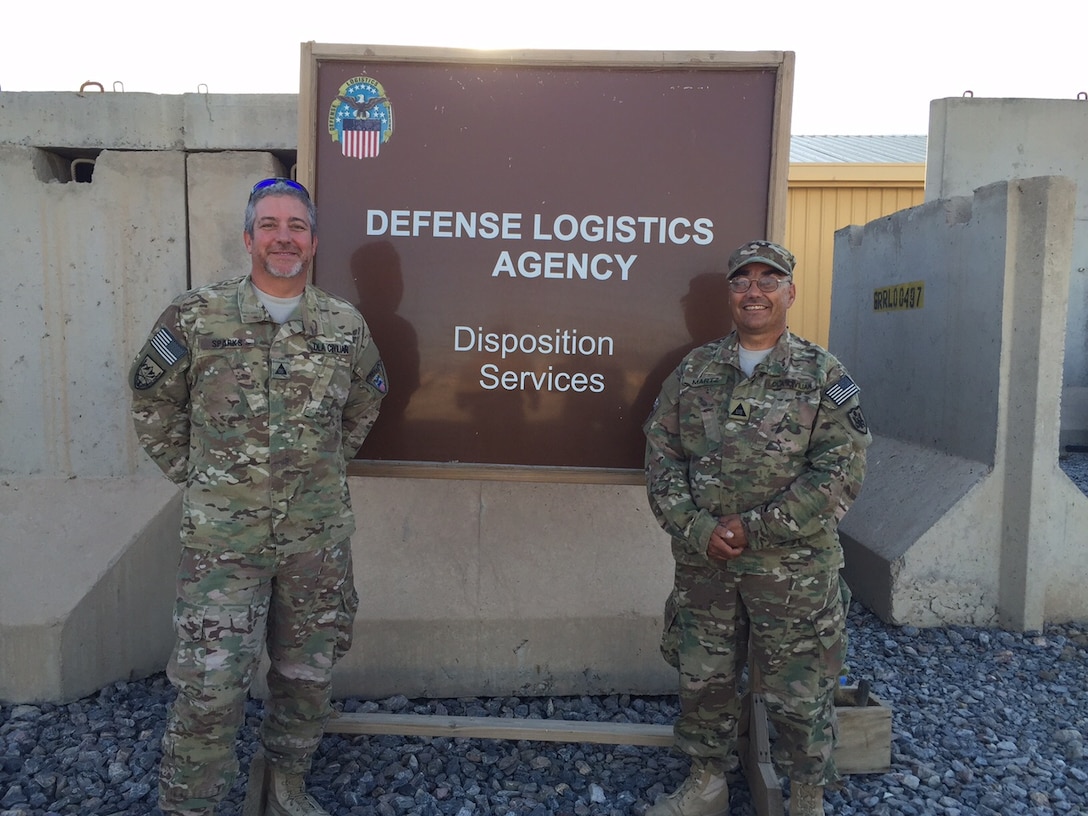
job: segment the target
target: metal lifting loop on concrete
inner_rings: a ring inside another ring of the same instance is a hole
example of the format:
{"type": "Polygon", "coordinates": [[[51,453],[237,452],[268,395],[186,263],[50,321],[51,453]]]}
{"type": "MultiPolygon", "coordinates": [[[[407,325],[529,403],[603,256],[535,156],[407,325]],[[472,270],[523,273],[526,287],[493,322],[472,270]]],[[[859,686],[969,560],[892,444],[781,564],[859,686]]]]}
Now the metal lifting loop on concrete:
{"type": "Polygon", "coordinates": [[[1088,100],[1088,91],[1082,91],[1077,94],[1076,100],[1080,101],[1084,101],[1088,100]]]}
{"type": "Polygon", "coordinates": [[[973,91],[968,89],[963,92],[963,97],[972,98],[973,98],[973,91]]]}
{"type": "Polygon", "coordinates": [[[78,181],[78,167],[89,166],[92,174],[96,160],[92,158],[80,157],[72,160],[70,164],[71,181],[78,181]]]}
{"type": "Polygon", "coordinates": [[[198,93],[202,93],[206,96],[208,93],[208,87],[206,83],[198,83],[197,90],[198,93]]]}
{"type": "Polygon", "coordinates": [[[124,85],[122,81],[116,80],[113,83],[113,92],[124,92],[124,85]]]}
{"type": "Polygon", "coordinates": [[[96,86],[99,92],[104,92],[104,88],[102,83],[94,81],[86,81],[80,86],[79,93],[83,93],[89,86],[96,86]]]}

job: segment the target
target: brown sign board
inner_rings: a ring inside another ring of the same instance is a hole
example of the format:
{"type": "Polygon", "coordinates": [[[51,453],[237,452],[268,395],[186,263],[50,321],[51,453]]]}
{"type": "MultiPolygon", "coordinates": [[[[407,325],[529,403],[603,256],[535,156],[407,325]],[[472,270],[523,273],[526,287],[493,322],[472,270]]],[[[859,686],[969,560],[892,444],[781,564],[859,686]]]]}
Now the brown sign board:
{"type": "Polygon", "coordinates": [[[302,49],[298,178],[312,190],[320,215],[314,282],[356,304],[368,322],[387,367],[391,392],[352,472],[555,481],[633,482],[641,479],[644,442],[640,429],[663,380],[687,350],[730,331],[724,296],[724,261],[733,248],[755,237],[783,239],[793,53],[502,52],[304,43],[302,49]]]}

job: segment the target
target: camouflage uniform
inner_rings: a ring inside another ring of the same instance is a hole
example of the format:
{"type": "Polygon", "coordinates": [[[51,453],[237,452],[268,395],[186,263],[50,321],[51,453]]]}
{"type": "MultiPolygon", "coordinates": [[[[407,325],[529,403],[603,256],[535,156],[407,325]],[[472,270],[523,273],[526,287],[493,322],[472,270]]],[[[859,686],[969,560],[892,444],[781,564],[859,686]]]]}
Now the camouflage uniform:
{"type": "Polygon", "coordinates": [[[692,351],[665,384],[644,429],[647,438],[646,467],[648,498],[659,523],[672,537],[676,585],[667,602],[662,652],[680,673],[681,715],[674,728],[679,749],[732,767],[739,713],[738,681],[747,655],[777,729],[776,758],[794,780],[811,784],[834,783],[839,778],[831,755],[835,733],[833,693],[845,655],[845,611],[838,572],[843,563],[836,525],[858,494],[865,469],[865,450],[871,439],[858,402],[857,389],[839,362],[826,350],[785,332],[749,378],[739,364],[739,343],[736,333],[692,351]],[[739,513],[748,537],[748,549],[732,560],[710,559],[706,547],[720,517],[739,513]]]}
{"type": "Polygon", "coordinates": [[[134,422],[141,445],[169,478],[184,487],[181,560],[174,622],[178,640],[167,671],[178,692],[163,741],[159,802],[164,810],[209,810],[229,789],[237,770],[234,743],[262,645],[272,659],[262,740],[270,766],[305,774],[328,717],[332,665],[349,648],[356,605],[349,539],[355,528],[345,469],[376,419],[387,387],[384,369],[365,322],[353,305],[307,285],[295,317],[282,325],[273,323],[246,275],[183,294],[164,311],[130,371],[134,422]]]}

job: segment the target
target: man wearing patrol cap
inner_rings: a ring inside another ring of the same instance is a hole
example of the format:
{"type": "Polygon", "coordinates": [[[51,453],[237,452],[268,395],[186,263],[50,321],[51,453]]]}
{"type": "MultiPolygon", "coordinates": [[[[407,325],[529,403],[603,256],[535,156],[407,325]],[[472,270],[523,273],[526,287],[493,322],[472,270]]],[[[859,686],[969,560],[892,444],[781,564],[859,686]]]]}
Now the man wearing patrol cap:
{"type": "Polygon", "coordinates": [[[679,789],[650,808],[646,816],[724,816],[730,807],[726,774],[733,770],[740,712],[739,681],[746,659],[754,688],[763,694],[776,731],[775,758],[791,779],[790,816],[823,815],[823,790],[839,781],[832,754],[835,732],[834,692],[845,657],[845,603],[838,573],[844,563],[836,526],[858,494],[865,471],[865,450],[872,440],[858,401],[859,389],[833,354],[787,331],[787,311],[795,300],[794,255],[776,243],[756,239],[734,250],[727,263],[728,303],[735,330],[727,336],[693,350],[666,381],[645,425],[647,496],[660,525],[671,535],[675,569],[674,588],[667,601],[662,653],[679,672],[681,713],[675,726],[676,746],[693,758],[690,775],[679,789]]]}
{"type": "Polygon", "coordinates": [[[291,178],[260,181],[250,193],[242,237],[252,260],[249,274],[182,294],[162,313],[130,372],[135,427],[142,446],[168,477],[183,488],[182,547],[174,619],[177,642],[166,673],[178,691],[164,733],[158,804],[166,815],[209,816],[229,789],[238,769],[234,743],[261,650],[266,648],[271,663],[261,740],[267,764],[265,816],[329,816],[305,790],[303,780],[329,717],[332,667],[349,648],[357,602],[349,539],[355,528],[345,470],[376,419],[387,386],[384,368],[365,321],[351,304],[306,283],[316,245],[316,211],[307,190],[291,178]]]}

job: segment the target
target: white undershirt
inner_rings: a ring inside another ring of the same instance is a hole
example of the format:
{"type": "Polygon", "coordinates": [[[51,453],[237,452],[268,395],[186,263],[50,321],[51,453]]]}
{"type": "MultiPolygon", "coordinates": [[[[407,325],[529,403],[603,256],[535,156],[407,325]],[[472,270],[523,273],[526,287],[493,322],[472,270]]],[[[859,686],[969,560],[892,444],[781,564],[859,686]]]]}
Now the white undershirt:
{"type": "Polygon", "coordinates": [[[282,298],[271,295],[265,292],[258,287],[254,286],[255,292],[275,323],[282,324],[288,321],[296,311],[301,301],[302,294],[289,298],[282,298]]]}
{"type": "Polygon", "coordinates": [[[765,359],[771,352],[774,348],[752,350],[739,346],[739,359],[742,370],[748,378],[753,374],[755,367],[765,359]]]}

